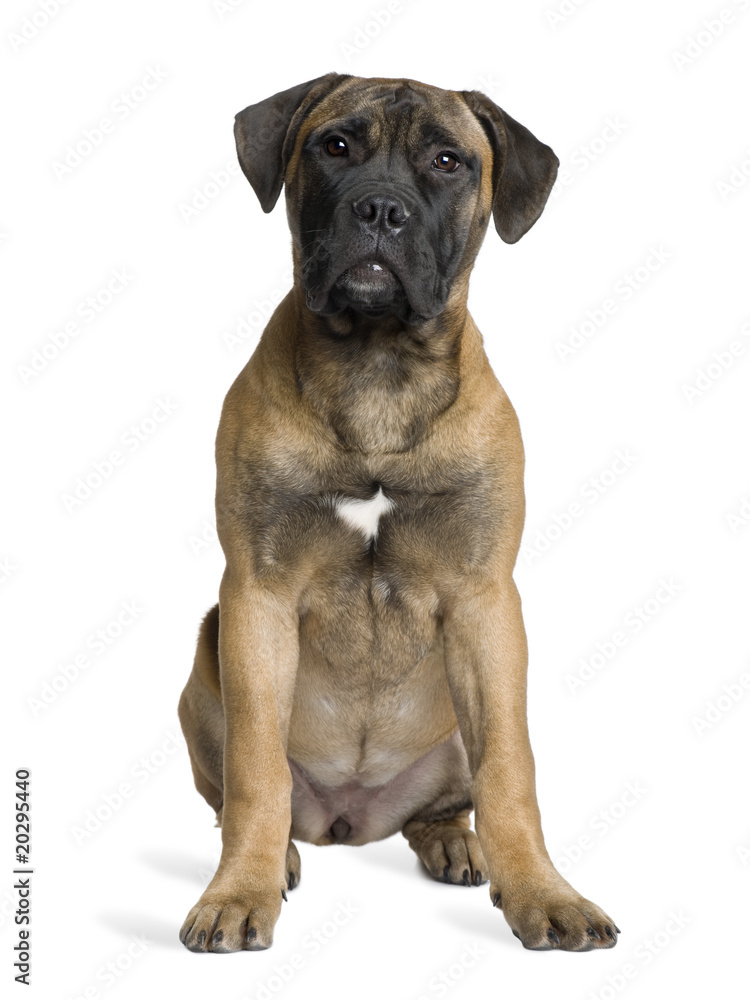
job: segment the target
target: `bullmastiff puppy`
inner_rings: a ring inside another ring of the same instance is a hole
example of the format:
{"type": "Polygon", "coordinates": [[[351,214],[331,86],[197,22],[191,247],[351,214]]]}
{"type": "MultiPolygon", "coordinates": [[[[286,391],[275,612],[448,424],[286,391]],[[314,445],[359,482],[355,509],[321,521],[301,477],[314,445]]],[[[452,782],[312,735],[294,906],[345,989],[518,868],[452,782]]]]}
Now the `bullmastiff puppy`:
{"type": "Polygon", "coordinates": [[[227,952],[268,948],[286,891],[300,880],[300,860],[294,841],[361,845],[401,831],[432,877],[452,884],[489,885],[489,897],[526,948],[579,951],[613,947],[619,932],[610,916],[575,891],[554,869],[543,841],[526,715],[527,644],[513,571],[524,522],[523,453],[516,414],[491,369],[466,303],[471,269],[491,217],[502,240],[515,243],[538,219],[555,179],[558,161],[553,151],[480,92],[452,92],[404,79],[366,79],[332,73],[277,94],[238,113],[235,128],[239,161],[265,212],[271,212],[284,185],[293,247],[294,286],[272,316],[251,359],[226,396],[217,437],[217,529],[226,560],[218,601],[201,624],[194,666],[178,707],[197,788],[217,814],[223,845],[218,871],[180,929],[181,940],[192,951],[227,952]]]}

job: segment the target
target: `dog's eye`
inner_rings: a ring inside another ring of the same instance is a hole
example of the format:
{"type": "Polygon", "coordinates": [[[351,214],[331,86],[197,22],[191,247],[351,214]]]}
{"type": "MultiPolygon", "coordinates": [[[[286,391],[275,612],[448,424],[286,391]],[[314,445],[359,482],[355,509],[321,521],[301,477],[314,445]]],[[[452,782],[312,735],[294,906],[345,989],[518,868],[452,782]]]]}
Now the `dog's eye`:
{"type": "Polygon", "coordinates": [[[328,154],[332,156],[339,157],[348,155],[348,148],[344,140],[339,137],[332,137],[326,141],[325,148],[328,154]]]}
{"type": "Polygon", "coordinates": [[[445,172],[453,172],[459,167],[460,162],[456,156],[448,152],[441,152],[432,162],[432,166],[436,169],[445,172]]]}

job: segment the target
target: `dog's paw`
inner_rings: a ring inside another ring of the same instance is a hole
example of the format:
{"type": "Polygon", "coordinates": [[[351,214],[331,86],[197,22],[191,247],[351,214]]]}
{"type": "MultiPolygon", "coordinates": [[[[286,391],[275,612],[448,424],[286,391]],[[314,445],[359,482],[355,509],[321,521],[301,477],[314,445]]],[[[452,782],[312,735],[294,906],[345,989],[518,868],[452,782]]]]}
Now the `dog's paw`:
{"type": "Polygon", "coordinates": [[[470,829],[453,825],[449,821],[424,825],[418,837],[410,838],[411,845],[429,872],[434,878],[447,883],[479,886],[488,879],[487,866],[476,834],[470,829]]]}
{"type": "Polygon", "coordinates": [[[273,939],[273,930],[281,909],[282,889],[251,893],[235,892],[222,894],[210,891],[210,887],[189,913],[180,931],[180,940],[190,951],[223,953],[245,950],[262,950],[271,946],[273,939]]]}
{"type": "Polygon", "coordinates": [[[546,950],[585,951],[615,947],[620,932],[611,918],[597,906],[574,892],[551,891],[537,893],[530,892],[518,897],[491,888],[491,897],[495,906],[501,907],[514,935],[519,938],[525,948],[533,950],[546,950]]]}

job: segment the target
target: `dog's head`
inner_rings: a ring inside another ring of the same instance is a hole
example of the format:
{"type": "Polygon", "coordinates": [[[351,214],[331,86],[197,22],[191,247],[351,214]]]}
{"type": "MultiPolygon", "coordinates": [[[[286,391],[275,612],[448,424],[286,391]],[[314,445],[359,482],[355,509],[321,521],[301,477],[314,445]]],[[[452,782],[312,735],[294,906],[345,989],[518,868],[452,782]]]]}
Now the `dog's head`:
{"type": "Polygon", "coordinates": [[[539,218],[555,179],[559,160],[550,149],[481,93],[447,91],[408,80],[368,79],[330,73],[250,106],[236,116],[235,133],[240,164],[266,212],[270,212],[286,183],[287,212],[294,243],[295,264],[310,311],[326,316],[346,310],[372,316],[390,313],[413,325],[437,316],[444,310],[454,287],[468,275],[492,214],[498,234],[508,243],[515,243],[539,218]]]}

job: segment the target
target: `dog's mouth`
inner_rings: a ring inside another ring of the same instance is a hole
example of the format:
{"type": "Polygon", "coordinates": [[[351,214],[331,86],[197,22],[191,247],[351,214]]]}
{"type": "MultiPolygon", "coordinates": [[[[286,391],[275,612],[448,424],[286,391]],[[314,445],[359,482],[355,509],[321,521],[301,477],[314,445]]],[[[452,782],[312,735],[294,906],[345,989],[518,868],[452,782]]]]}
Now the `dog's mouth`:
{"type": "MultiPolygon", "coordinates": [[[[344,268],[334,279],[330,277],[319,283],[311,276],[304,276],[307,307],[314,313],[323,316],[344,312],[375,318],[389,314],[409,324],[418,324],[436,316],[444,306],[448,285],[433,278],[428,282],[415,275],[406,263],[394,264],[381,256],[369,255],[344,268]]],[[[338,273],[336,267],[331,273],[338,273]]]]}
{"type": "Polygon", "coordinates": [[[376,316],[399,309],[404,305],[406,297],[403,285],[395,273],[385,264],[374,259],[369,259],[359,262],[348,268],[335,280],[331,289],[331,298],[338,309],[348,307],[371,316],[376,316]]]}

